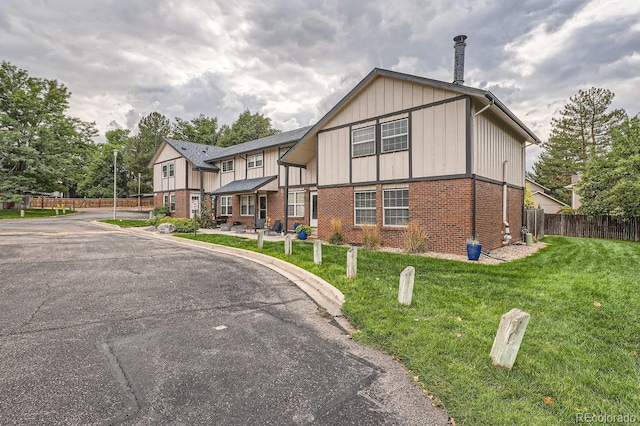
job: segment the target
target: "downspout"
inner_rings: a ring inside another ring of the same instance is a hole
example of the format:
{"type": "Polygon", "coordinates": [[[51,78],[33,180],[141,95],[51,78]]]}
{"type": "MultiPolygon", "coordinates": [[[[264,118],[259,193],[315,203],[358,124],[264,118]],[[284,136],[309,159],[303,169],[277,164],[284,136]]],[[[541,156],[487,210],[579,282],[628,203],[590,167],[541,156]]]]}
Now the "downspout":
{"type": "Polygon", "coordinates": [[[507,165],[508,161],[506,159],[503,163],[503,215],[502,213],[503,224],[505,227],[502,237],[502,244],[504,245],[509,244],[511,239],[510,228],[509,224],[507,221],[507,188],[508,190],[506,178],[507,165]]]}
{"type": "Polygon", "coordinates": [[[203,172],[199,167],[198,169],[200,177],[200,205],[198,209],[198,213],[203,213],[202,212],[201,208],[204,203],[204,176],[203,172]]]}
{"type": "Polygon", "coordinates": [[[289,166],[285,164],[285,186],[284,209],[284,225],[283,230],[285,235],[287,234],[288,226],[288,211],[289,177],[289,166]]]}
{"type": "Polygon", "coordinates": [[[473,239],[477,239],[476,230],[476,219],[477,211],[476,213],[477,205],[477,192],[476,187],[477,179],[475,174],[473,174],[472,177],[472,237],[473,239]]]}

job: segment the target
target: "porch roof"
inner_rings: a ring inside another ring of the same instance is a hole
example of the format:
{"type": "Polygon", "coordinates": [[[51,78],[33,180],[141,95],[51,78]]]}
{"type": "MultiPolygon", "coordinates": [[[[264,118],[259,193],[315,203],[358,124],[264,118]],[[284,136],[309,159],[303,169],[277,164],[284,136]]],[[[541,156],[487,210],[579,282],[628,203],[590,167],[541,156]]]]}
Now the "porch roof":
{"type": "Polygon", "coordinates": [[[236,194],[243,193],[249,193],[254,192],[265,185],[274,180],[277,179],[277,176],[267,176],[258,178],[235,180],[211,192],[211,194],[216,195],[236,194]]]}

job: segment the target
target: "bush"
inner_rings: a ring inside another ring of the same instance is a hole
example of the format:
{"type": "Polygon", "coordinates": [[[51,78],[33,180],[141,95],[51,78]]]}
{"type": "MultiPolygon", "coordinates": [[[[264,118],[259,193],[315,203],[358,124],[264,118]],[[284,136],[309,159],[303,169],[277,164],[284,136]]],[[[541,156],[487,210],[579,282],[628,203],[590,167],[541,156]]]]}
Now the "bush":
{"type": "Polygon", "coordinates": [[[418,223],[414,221],[410,221],[407,226],[404,236],[404,250],[408,253],[422,253],[427,251],[428,246],[427,241],[429,236],[425,229],[421,227],[418,223]]]}
{"type": "Polygon", "coordinates": [[[343,243],[343,239],[341,221],[337,219],[332,219],[331,221],[332,233],[331,237],[329,239],[329,243],[336,245],[339,245],[343,243]]]}
{"type": "Polygon", "coordinates": [[[362,244],[363,248],[372,250],[380,247],[381,243],[379,232],[377,225],[363,225],[362,228],[363,236],[363,240],[362,244]]]}
{"type": "Polygon", "coordinates": [[[165,206],[156,206],[152,211],[152,215],[155,216],[162,217],[171,215],[170,214],[170,212],[169,207],[165,206]]]}
{"type": "Polygon", "coordinates": [[[163,223],[169,223],[173,224],[176,228],[176,233],[193,233],[197,229],[193,219],[182,218],[162,217],[154,217],[147,220],[147,225],[152,226],[157,226],[163,223]]]}

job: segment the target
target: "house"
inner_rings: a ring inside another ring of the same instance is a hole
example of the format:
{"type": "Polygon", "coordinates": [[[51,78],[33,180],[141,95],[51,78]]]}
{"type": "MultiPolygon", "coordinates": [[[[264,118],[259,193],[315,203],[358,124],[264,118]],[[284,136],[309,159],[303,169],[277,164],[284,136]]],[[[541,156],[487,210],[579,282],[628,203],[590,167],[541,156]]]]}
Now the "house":
{"type": "Polygon", "coordinates": [[[543,209],[546,213],[553,214],[558,213],[562,208],[567,206],[567,204],[547,194],[551,190],[528,178],[524,179],[532,194],[535,203],[538,208],[543,209]]]}
{"type": "MultiPolygon", "coordinates": [[[[454,84],[383,69],[374,69],[322,118],[313,126],[227,148],[195,148],[192,157],[188,158],[191,148],[169,140],[161,146],[153,161],[154,173],[164,174],[164,162],[184,159],[182,186],[187,195],[178,197],[184,205],[197,194],[211,193],[215,213],[239,222],[266,216],[282,220],[289,230],[293,221],[315,226],[319,239],[330,239],[332,219],[340,220],[345,242],[362,242],[363,225],[377,225],[383,245],[401,246],[409,221],[415,222],[429,233],[429,250],[463,254],[469,237],[477,237],[487,250],[521,238],[525,177],[525,146],[540,143],[536,135],[489,91],[464,86],[459,53],[466,36],[454,38],[456,53],[454,84]]],[[[157,205],[162,203],[168,191],[158,179],[154,178],[157,205]]],[[[189,210],[176,206],[176,214],[189,210]]]]}

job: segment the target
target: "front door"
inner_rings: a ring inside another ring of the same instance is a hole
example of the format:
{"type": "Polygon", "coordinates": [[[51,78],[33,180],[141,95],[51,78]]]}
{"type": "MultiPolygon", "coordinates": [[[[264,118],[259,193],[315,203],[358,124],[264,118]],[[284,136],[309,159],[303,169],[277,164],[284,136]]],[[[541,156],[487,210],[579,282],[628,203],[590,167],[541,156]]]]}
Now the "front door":
{"type": "Polygon", "coordinates": [[[258,219],[265,219],[266,221],[267,215],[267,195],[259,195],[258,204],[258,219]]]}
{"type": "Polygon", "coordinates": [[[317,227],[318,225],[318,217],[317,198],[318,194],[317,191],[313,191],[315,192],[310,192],[310,226],[313,227],[317,227]]]}
{"type": "Polygon", "coordinates": [[[200,194],[198,193],[192,193],[190,196],[190,218],[193,218],[199,213],[200,209],[200,194]]]}

